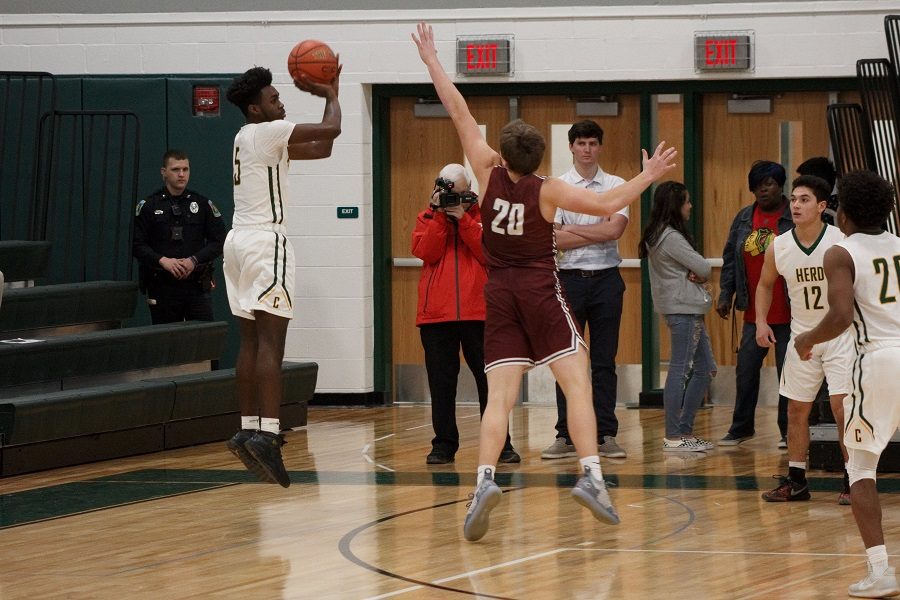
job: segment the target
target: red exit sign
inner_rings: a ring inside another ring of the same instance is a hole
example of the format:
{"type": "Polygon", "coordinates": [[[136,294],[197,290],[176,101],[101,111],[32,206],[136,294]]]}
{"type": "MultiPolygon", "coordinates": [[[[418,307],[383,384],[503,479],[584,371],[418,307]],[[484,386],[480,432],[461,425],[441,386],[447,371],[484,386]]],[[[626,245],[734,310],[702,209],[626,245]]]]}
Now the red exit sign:
{"type": "Polygon", "coordinates": [[[708,71],[719,71],[750,70],[754,69],[753,60],[753,32],[697,32],[694,37],[694,62],[695,70],[699,72],[708,71]]]}
{"type": "Polygon", "coordinates": [[[457,72],[461,75],[508,75],[512,73],[512,36],[457,36],[457,72]]]}

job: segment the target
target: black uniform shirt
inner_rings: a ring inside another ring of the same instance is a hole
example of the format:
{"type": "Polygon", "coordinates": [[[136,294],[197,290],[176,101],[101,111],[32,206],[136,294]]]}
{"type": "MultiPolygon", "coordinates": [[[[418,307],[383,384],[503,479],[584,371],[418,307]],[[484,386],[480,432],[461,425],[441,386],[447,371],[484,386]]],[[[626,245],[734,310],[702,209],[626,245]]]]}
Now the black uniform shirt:
{"type": "Polygon", "coordinates": [[[227,231],[221,214],[211,200],[187,188],[181,196],[173,196],[164,188],[157,191],[138,203],[135,212],[133,244],[133,254],[143,268],[160,269],[159,261],[161,257],[184,258],[194,256],[199,264],[210,262],[221,255],[227,231]]]}

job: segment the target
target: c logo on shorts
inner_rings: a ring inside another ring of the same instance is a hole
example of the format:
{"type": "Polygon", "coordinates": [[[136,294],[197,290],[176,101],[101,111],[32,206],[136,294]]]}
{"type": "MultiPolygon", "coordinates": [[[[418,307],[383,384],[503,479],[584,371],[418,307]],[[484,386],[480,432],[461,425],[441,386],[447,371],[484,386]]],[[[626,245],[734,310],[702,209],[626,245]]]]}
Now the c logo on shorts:
{"type": "Polygon", "coordinates": [[[281,297],[275,296],[273,299],[273,308],[279,308],[280,298],[281,297]]]}
{"type": "Polygon", "coordinates": [[[855,441],[858,442],[858,443],[862,441],[861,438],[861,430],[859,429],[855,429],[855,441]]]}

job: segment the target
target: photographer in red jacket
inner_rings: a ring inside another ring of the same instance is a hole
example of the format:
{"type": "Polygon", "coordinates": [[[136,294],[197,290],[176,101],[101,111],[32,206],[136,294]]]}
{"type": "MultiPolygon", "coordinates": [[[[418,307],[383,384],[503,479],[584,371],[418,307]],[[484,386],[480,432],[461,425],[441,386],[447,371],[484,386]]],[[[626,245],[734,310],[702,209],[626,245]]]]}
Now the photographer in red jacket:
{"type": "MultiPolygon", "coordinates": [[[[431,451],[426,458],[426,464],[445,464],[453,462],[460,443],[455,414],[457,383],[460,368],[459,347],[475,379],[481,414],[487,405],[487,381],[484,369],[484,348],[483,344],[485,311],[484,288],[487,278],[482,247],[482,228],[477,196],[470,191],[470,179],[464,167],[458,164],[448,164],[441,171],[430,199],[428,208],[420,213],[412,237],[412,253],[424,262],[418,288],[418,307],[416,324],[420,329],[431,398],[434,435],[431,451]]],[[[513,450],[508,436],[499,462],[520,463],[520,456],[513,450]]]]}

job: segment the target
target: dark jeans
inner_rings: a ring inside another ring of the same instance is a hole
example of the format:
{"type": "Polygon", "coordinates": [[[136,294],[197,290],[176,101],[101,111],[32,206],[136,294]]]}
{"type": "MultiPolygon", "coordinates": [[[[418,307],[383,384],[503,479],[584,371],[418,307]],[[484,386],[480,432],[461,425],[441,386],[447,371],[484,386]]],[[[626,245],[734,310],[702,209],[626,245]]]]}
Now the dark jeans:
{"type": "MultiPolygon", "coordinates": [[[[729,433],[737,437],[751,436],[755,434],[755,410],[758,402],[760,371],[769,348],[760,347],[755,340],[756,324],[744,322],[737,356],[736,373],[736,396],[732,422],[729,433]]],[[[790,338],[790,324],[770,325],[776,339],[775,350],[776,365],[779,381],[790,338]]],[[[787,436],[787,398],[779,395],[777,421],[781,436],[787,436]]]]}
{"type": "MultiPolygon", "coordinates": [[[[420,334],[424,351],[432,408],[432,423],[435,435],[432,441],[433,450],[454,456],[459,446],[459,435],[455,416],[457,384],[460,367],[460,348],[476,383],[480,412],[482,416],[487,405],[487,380],[484,368],[484,321],[451,321],[420,326],[420,334]]],[[[511,448],[508,432],[504,449],[511,448]]]]}
{"type": "MultiPolygon", "coordinates": [[[[598,438],[617,435],[618,421],[615,413],[617,382],[615,358],[617,351],[625,285],[618,268],[610,268],[598,272],[590,277],[585,277],[578,271],[560,271],[560,281],[573,314],[584,332],[586,324],[590,334],[589,348],[594,410],[597,422],[598,438]]],[[[557,384],[556,389],[558,420],[556,424],[557,436],[571,443],[567,426],[567,412],[565,396],[557,384]]]]}
{"type": "Polygon", "coordinates": [[[188,282],[193,285],[171,286],[159,285],[147,290],[147,298],[155,300],[155,304],[148,304],[153,324],[173,323],[188,320],[214,321],[210,294],[202,291],[198,282],[188,282]]]}

